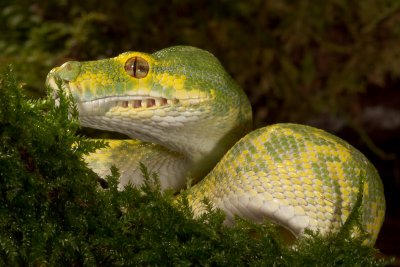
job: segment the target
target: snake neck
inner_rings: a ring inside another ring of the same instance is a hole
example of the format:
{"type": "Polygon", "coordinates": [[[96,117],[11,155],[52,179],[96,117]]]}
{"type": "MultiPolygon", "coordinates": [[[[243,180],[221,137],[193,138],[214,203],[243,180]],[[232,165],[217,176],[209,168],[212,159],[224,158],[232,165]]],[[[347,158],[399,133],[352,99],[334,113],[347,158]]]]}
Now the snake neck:
{"type": "MultiPolygon", "coordinates": [[[[219,116],[213,115],[212,118],[210,112],[199,112],[186,107],[186,110],[175,117],[167,116],[163,118],[163,123],[151,123],[156,120],[156,115],[149,116],[148,118],[143,118],[139,111],[130,115],[134,118],[128,122],[118,119],[118,110],[112,110],[105,116],[100,117],[96,116],[80,116],[81,126],[119,132],[126,135],[130,138],[159,145],[165,148],[174,154],[183,156],[186,160],[181,162],[191,166],[189,167],[191,175],[199,178],[207,173],[226,152],[230,148],[243,136],[251,130],[251,116],[244,116],[241,110],[236,109],[219,116]]],[[[77,107],[80,114],[85,114],[84,110],[84,106],[78,103],[77,107]]],[[[174,109],[178,110],[183,108],[176,106],[174,109]]],[[[247,99],[241,100],[247,104],[247,99]]]]}

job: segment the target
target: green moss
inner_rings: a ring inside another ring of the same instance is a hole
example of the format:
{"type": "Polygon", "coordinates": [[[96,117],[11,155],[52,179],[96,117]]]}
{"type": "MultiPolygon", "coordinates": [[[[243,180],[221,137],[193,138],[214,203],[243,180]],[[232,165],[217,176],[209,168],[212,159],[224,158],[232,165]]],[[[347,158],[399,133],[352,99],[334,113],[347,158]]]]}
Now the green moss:
{"type": "Polygon", "coordinates": [[[98,177],[86,167],[81,156],[105,145],[100,142],[91,141],[75,134],[79,127],[71,100],[62,95],[58,108],[51,98],[32,101],[24,97],[20,84],[9,69],[0,75],[0,180],[0,266],[225,266],[384,266],[387,262],[375,258],[376,250],[362,245],[363,235],[356,239],[349,238],[349,229],[357,225],[358,216],[356,211],[341,232],[324,238],[312,232],[291,246],[285,245],[276,228],[269,224],[257,225],[239,219],[235,227],[228,228],[223,225],[224,215],[219,212],[210,212],[198,219],[194,219],[185,199],[176,205],[171,192],[161,192],[155,175],[148,173],[143,165],[142,171],[146,181],[142,188],[127,187],[124,191],[117,191],[118,173],[114,168],[107,180],[108,188],[100,188],[98,177]],[[72,117],[67,114],[72,110],[72,117]]]}

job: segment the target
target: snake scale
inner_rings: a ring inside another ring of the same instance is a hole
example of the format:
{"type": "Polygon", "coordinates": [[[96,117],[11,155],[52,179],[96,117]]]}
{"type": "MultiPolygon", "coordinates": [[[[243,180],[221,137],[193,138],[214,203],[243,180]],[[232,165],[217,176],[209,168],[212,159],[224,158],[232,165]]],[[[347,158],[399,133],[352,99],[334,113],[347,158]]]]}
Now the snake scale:
{"type": "Polygon", "coordinates": [[[245,94],[211,53],[197,48],[186,46],[174,46],[150,54],[139,52],[127,52],[113,58],[85,62],[69,61],[49,72],[46,83],[57,97],[58,86],[73,98],[78,108],[80,122],[83,126],[122,133],[133,139],[121,140],[109,140],[109,147],[96,151],[85,158],[87,165],[102,177],[109,174],[111,165],[117,166],[121,172],[120,189],[129,183],[140,185],[143,181],[139,166],[140,161],[151,171],[159,174],[161,187],[178,190],[185,187],[188,178],[198,183],[188,189],[188,201],[196,216],[205,211],[203,199],[208,199],[213,206],[222,209],[226,214],[226,223],[232,223],[236,214],[257,222],[268,219],[288,229],[296,236],[301,235],[305,229],[317,230],[322,234],[339,230],[352,211],[362,184],[363,198],[361,212],[363,229],[369,234],[367,244],[374,245],[384,218],[385,202],[382,183],[376,170],[364,155],[343,140],[324,131],[309,126],[285,123],[272,125],[252,131],[252,115],[250,103],[245,94]]]}

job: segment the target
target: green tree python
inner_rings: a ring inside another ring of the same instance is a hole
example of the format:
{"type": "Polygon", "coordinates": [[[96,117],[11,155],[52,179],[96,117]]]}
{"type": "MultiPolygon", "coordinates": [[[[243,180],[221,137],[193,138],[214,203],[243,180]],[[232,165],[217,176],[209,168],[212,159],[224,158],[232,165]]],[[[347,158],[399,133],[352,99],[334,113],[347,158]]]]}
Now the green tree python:
{"type": "Polygon", "coordinates": [[[285,123],[272,125],[252,131],[252,113],[249,101],[244,92],[211,53],[197,48],[186,46],[175,46],[150,54],[139,52],[127,52],[113,58],[85,62],[69,61],[49,72],[46,83],[55,93],[56,99],[58,85],[75,100],[82,126],[122,133],[133,139],[121,140],[109,140],[109,146],[85,157],[89,167],[102,177],[110,173],[110,166],[115,165],[120,171],[120,189],[128,184],[139,185],[143,182],[139,161],[152,172],[158,173],[161,187],[179,190],[186,186],[188,178],[199,182],[188,189],[188,201],[196,217],[205,211],[205,198],[213,207],[221,209],[226,213],[226,223],[233,223],[236,215],[258,222],[269,220],[289,229],[295,236],[301,235],[307,228],[324,234],[339,230],[353,210],[360,188],[363,192],[361,215],[363,228],[369,235],[367,243],[372,246],[375,242],[384,218],[385,202],[382,183],[376,170],[363,154],[341,139],[326,132],[309,126],[285,123]]]}

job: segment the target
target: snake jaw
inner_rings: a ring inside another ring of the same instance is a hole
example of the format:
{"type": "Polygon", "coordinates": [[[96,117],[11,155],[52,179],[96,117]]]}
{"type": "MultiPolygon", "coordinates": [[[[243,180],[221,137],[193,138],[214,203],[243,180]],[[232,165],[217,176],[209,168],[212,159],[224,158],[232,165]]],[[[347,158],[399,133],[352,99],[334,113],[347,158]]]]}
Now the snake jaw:
{"type": "Polygon", "coordinates": [[[141,110],[147,109],[154,110],[162,108],[163,109],[179,104],[181,100],[175,99],[168,99],[161,97],[139,96],[117,96],[111,97],[101,98],[89,101],[78,102],[77,104],[80,116],[82,117],[95,116],[111,116],[110,112],[112,113],[119,109],[119,113],[134,112],[141,110]]]}

